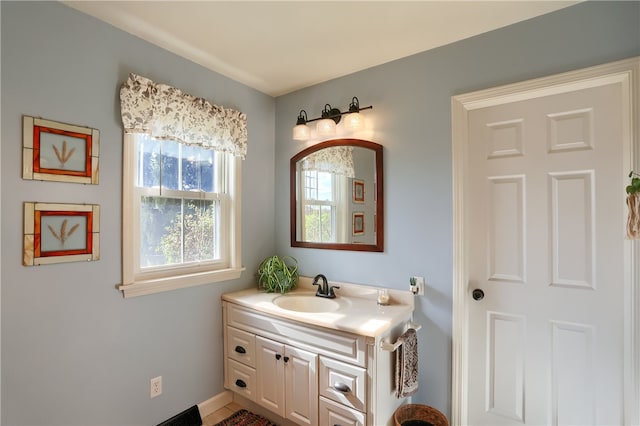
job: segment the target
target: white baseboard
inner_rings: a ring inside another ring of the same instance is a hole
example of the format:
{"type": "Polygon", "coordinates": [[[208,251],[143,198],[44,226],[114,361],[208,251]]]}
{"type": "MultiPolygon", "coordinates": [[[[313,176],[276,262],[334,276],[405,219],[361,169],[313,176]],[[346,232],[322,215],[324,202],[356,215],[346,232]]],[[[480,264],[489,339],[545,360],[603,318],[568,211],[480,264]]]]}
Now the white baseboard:
{"type": "Polygon", "coordinates": [[[207,416],[233,402],[233,392],[226,390],[219,394],[214,396],[207,400],[198,404],[198,408],[200,413],[201,419],[207,416]]]}

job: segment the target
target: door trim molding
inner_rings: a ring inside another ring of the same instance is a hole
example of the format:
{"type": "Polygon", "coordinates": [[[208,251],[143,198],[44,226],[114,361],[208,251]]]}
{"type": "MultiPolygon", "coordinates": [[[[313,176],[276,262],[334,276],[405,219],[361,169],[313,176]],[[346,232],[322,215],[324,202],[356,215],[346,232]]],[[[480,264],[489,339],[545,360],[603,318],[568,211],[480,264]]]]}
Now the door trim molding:
{"type": "MultiPolygon", "coordinates": [[[[465,217],[465,196],[468,161],[468,141],[467,124],[469,111],[480,108],[614,83],[623,85],[624,102],[623,133],[623,162],[620,166],[627,172],[640,169],[640,56],[620,61],[527,81],[464,94],[452,97],[452,140],[453,218],[454,244],[452,350],[452,407],[451,422],[453,426],[468,424],[467,414],[468,398],[468,356],[467,352],[468,332],[468,306],[470,295],[467,270],[468,254],[467,227],[465,217]]],[[[625,240],[624,245],[625,266],[624,281],[625,306],[624,319],[624,424],[640,424],[640,242],[625,240]]],[[[622,192],[626,182],[621,182],[619,187],[622,192]]],[[[621,239],[625,235],[621,228],[621,239]]],[[[621,223],[626,224],[625,216],[621,223]]]]}

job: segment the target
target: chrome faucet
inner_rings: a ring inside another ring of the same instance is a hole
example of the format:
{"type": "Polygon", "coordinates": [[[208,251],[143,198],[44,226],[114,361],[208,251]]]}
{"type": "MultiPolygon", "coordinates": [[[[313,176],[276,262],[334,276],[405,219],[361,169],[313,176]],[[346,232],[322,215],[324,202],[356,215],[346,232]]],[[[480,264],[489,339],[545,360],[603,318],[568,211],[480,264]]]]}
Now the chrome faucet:
{"type": "Polygon", "coordinates": [[[318,285],[318,288],[316,294],[317,297],[331,298],[335,298],[336,296],[334,289],[339,289],[339,286],[329,286],[327,279],[323,274],[318,274],[314,279],[312,285],[318,285]],[[322,283],[317,282],[321,279],[322,283]]]}

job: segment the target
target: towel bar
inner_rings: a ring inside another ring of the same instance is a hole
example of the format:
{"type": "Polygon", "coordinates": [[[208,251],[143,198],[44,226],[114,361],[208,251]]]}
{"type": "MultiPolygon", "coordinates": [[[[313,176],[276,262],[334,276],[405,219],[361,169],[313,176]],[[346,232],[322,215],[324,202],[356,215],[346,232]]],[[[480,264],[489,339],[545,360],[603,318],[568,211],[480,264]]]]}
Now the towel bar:
{"type": "MultiPolygon", "coordinates": [[[[383,350],[392,352],[396,351],[398,347],[402,346],[402,342],[398,341],[392,344],[381,340],[380,345],[380,349],[383,350]]],[[[410,321],[407,326],[407,329],[415,329],[416,331],[421,329],[421,325],[410,321]]]]}

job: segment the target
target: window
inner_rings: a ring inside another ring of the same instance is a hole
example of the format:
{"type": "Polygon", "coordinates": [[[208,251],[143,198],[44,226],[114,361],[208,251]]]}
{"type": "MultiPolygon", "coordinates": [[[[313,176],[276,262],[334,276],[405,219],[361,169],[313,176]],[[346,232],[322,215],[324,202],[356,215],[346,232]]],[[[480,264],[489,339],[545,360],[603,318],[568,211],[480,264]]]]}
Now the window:
{"type": "Polygon", "coordinates": [[[196,97],[166,84],[156,84],[152,80],[132,73],[120,88],[121,116],[124,130],[123,165],[123,215],[122,260],[123,281],[119,288],[125,297],[136,296],[202,284],[238,278],[241,272],[241,162],[247,151],[247,116],[240,111],[213,104],[205,99],[196,97]]]}
{"type": "Polygon", "coordinates": [[[121,287],[127,297],[235,278],[240,276],[238,209],[234,188],[238,187],[237,179],[240,174],[241,160],[231,154],[179,143],[171,140],[157,140],[146,134],[126,133],[124,146],[123,201],[123,283],[121,287]]]}
{"type": "Polygon", "coordinates": [[[301,173],[303,193],[302,198],[302,218],[301,222],[304,241],[315,242],[336,242],[345,240],[346,224],[348,211],[345,207],[347,180],[345,176],[329,172],[313,170],[306,170],[301,173]]]}

